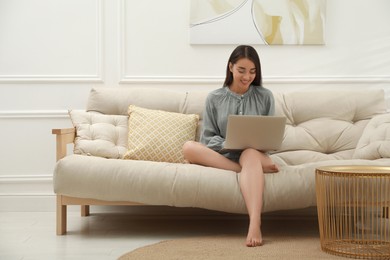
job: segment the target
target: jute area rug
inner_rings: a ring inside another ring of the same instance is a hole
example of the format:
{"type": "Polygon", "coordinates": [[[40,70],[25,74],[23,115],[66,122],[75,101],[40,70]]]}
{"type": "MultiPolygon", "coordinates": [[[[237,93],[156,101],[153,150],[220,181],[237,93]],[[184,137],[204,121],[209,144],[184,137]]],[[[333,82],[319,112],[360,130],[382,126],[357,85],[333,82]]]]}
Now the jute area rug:
{"type": "Polygon", "coordinates": [[[188,260],[195,259],[230,259],[234,260],[241,259],[300,259],[304,260],[323,259],[347,259],[344,257],[337,256],[326,253],[321,250],[318,227],[313,221],[305,223],[305,221],[288,220],[280,221],[281,220],[269,223],[263,228],[263,236],[264,242],[263,246],[254,248],[249,248],[245,246],[245,233],[241,234],[233,234],[209,236],[202,236],[164,241],[137,249],[126,254],[120,257],[119,260],[142,259],[184,259],[188,260]]]}

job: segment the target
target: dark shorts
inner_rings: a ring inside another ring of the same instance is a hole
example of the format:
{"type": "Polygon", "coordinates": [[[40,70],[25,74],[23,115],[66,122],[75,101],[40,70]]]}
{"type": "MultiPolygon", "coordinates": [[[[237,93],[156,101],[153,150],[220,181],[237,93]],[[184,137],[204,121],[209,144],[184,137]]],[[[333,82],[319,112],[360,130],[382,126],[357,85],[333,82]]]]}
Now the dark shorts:
{"type": "MultiPolygon", "coordinates": [[[[238,151],[236,152],[230,152],[221,154],[227,158],[235,162],[239,163],[239,160],[242,153],[242,151],[238,151]]],[[[269,153],[267,152],[263,153],[269,156],[269,153]]]]}
{"type": "Polygon", "coordinates": [[[238,163],[239,161],[239,159],[241,155],[242,151],[236,151],[238,152],[233,152],[223,153],[222,155],[231,160],[238,163]]]}

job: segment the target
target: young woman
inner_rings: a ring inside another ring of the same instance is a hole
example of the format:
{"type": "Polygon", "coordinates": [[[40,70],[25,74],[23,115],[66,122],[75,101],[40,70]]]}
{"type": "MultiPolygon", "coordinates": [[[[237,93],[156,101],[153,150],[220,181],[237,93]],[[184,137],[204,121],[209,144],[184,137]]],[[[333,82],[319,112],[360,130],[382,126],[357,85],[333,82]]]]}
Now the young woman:
{"type": "Polygon", "coordinates": [[[240,45],[232,53],[227,63],[226,76],[223,87],[210,92],[206,100],[203,121],[203,125],[200,142],[191,141],[184,143],[183,150],[186,160],[190,163],[230,170],[240,173],[240,187],[248,212],[250,222],[246,241],[246,245],[250,247],[261,246],[263,241],[261,231],[261,215],[263,199],[264,179],[264,173],[270,173],[277,172],[278,168],[267,155],[254,149],[249,148],[239,152],[220,153],[223,147],[226,134],[226,128],[228,115],[232,114],[249,115],[274,115],[274,99],[272,93],[268,90],[262,87],[262,80],[260,60],[256,51],[252,46],[240,45]]]}

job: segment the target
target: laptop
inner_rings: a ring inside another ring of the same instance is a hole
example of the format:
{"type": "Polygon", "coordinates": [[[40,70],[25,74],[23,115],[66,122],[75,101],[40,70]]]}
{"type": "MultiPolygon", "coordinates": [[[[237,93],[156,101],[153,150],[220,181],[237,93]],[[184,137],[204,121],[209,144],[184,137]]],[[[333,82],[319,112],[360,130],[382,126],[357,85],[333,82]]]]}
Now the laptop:
{"type": "Polygon", "coordinates": [[[286,117],[278,116],[273,116],[229,115],[227,125],[227,129],[225,141],[225,145],[222,151],[239,151],[248,148],[252,148],[266,152],[280,149],[284,135],[286,121],[286,117]]]}

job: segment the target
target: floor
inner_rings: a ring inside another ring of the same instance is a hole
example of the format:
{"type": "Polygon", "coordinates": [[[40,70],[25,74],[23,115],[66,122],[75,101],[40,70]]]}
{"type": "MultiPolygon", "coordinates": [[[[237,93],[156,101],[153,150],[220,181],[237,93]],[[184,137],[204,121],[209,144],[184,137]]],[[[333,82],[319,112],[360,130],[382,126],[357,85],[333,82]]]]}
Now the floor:
{"type": "Polygon", "coordinates": [[[157,216],[152,214],[106,213],[93,213],[92,207],[90,217],[80,217],[79,212],[68,212],[68,235],[60,236],[55,236],[55,212],[0,212],[0,260],[55,259],[116,259],[120,256],[136,248],[155,243],[163,240],[201,235],[236,234],[242,234],[244,243],[247,226],[247,220],[245,216],[236,216],[212,214],[207,216],[197,213],[191,216],[191,211],[183,211],[188,213],[180,216],[170,214],[157,216]]]}

